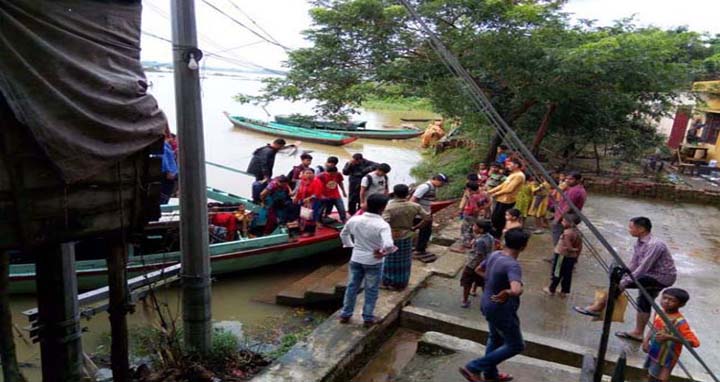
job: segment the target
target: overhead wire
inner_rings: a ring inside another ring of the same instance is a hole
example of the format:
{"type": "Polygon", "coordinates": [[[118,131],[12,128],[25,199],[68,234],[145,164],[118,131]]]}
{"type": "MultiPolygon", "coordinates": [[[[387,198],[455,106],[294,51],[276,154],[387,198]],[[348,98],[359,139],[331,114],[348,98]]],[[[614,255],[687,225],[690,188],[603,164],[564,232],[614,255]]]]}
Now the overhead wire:
{"type": "MultiPolygon", "coordinates": [[[[580,218],[587,228],[607,251],[611,256],[616,264],[627,271],[628,267],[620,256],[589,219],[574,204],[542,165],[524,144],[514,131],[498,113],[483,91],[460,63],[456,56],[450,52],[426,23],[422,19],[412,5],[406,0],[398,0],[407,10],[412,18],[421,28],[424,33],[428,36],[431,47],[438,54],[449,71],[461,80],[471,99],[477,108],[482,113],[495,129],[504,141],[512,145],[529,163],[532,170],[537,173],[557,191],[576,215],[580,218]]],[[[652,307],[672,333],[677,336],[690,353],[716,382],[720,382],[717,377],[695,350],[682,336],[669,318],[657,304],[645,288],[637,282],[635,276],[628,272],[628,276],[636,284],[641,295],[650,301],[652,307]]],[[[687,369],[683,367],[688,377],[694,380],[687,369]]]]}
{"type": "Polygon", "coordinates": [[[291,50],[290,48],[261,34],[226,12],[212,3],[208,0],[200,0],[205,4],[232,21],[236,24],[257,36],[262,39],[271,44],[279,47],[283,49],[288,52],[291,50]]]}
{"type": "Polygon", "coordinates": [[[234,0],[225,0],[233,7],[250,21],[254,25],[270,39],[280,45],[283,45],[275,38],[266,30],[258,23],[247,13],[240,8],[235,2],[234,0]]]}

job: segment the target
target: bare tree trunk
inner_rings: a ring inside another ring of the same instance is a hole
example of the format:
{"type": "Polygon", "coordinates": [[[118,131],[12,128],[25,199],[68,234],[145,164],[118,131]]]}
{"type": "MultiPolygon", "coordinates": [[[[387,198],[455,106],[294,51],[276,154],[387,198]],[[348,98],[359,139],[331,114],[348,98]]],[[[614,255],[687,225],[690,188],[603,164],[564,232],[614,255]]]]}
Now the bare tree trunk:
{"type": "Polygon", "coordinates": [[[9,293],[9,253],[3,252],[0,255],[0,359],[2,366],[4,381],[11,382],[22,382],[26,381],[19,369],[17,361],[12,322],[12,318],[10,310],[9,293]]]}
{"type": "Polygon", "coordinates": [[[599,149],[598,151],[597,143],[593,142],[593,146],[594,150],[596,165],[596,173],[599,174],[601,173],[601,167],[599,149]]]}
{"type": "Polygon", "coordinates": [[[546,107],[546,112],[537,131],[533,140],[531,150],[533,154],[537,156],[540,146],[547,133],[552,115],[557,107],[557,103],[549,103],[546,107]]]}

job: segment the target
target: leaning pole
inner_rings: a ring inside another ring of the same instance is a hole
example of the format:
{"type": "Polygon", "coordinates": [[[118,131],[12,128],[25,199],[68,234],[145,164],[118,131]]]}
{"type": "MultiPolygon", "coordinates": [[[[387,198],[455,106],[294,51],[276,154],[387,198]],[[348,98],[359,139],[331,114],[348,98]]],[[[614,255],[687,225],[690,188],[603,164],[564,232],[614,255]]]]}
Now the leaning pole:
{"type": "Polygon", "coordinates": [[[211,305],[210,264],[208,248],[208,233],[205,162],[200,83],[197,63],[202,57],[202,53],[197,47],[197,37],[194,0],[171,0],[172,27],[176,108],[180,163],[179,169],[180,193],[182,270],[181,274],[182,288],[183,330],[185,343],[191,350],[206,353],[210,348],[212,331],[211,326],[211,305]]]}

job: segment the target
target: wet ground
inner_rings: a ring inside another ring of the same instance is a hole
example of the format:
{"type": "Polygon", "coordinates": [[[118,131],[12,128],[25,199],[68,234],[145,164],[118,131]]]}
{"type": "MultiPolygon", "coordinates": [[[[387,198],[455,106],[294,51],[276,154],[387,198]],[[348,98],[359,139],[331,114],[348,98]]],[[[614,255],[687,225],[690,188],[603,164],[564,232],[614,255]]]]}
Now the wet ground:
{"type": "MultiPolygon", "coordinates": [[[[626,223],[631,217],[643,215],[649,217],[654,223],[653,233],[667,243],[673,253],[678,271],[678,281],[676,285],[689,291],[692,298],[683,312],[703,344],[697,351],[709,365],[720,365],[720,334],[717,330],[717,321],[720,305],[720,283],[716,280],[720,270],[720,244],[714,235],[720,227],[720,215],[715,207],[673,204],[644,200],[633,200],[591,194],[585,212],[626,261],[630,259],[633,240],[626,232],[626,223]]],[[[551,266],[542,260],[551,254],[551,241],[550,234],[533,235],[527,250],[521,254],[525,285],[520,314],[524,331],[542,336],[561,339],[583,346],[596,347],[600,339],[601,322],[595,322],[572,311],[572,305],[586,305],[592,301],[596,289],[607,288],[607,275],[587,250],[582,256],[574,276],[572,294],[566,299],[544,296],[542,289],[548,281],[551,266]]],[[[412,302],[414,305],[470,319],[484,320],[478,308],[479,299],[475,299],[470,309],[460,308],[461,291],[458,280],[433,278],[426,289],[422,290],[412,302]]],[[[641,358],[639,344],[611,337],[610,350],[619,353],[622,349],[641,358]]],[[[623,323],[614,324],[612,330],[631,330],[634,326],[634,311],[629,307],[623,323]]],[[[681,357],[691,371],[701,370],[699,365],[686,350],[681,357]]],[[[604,254],[604,258],[607,262],[610,255],[604,254]]]]}

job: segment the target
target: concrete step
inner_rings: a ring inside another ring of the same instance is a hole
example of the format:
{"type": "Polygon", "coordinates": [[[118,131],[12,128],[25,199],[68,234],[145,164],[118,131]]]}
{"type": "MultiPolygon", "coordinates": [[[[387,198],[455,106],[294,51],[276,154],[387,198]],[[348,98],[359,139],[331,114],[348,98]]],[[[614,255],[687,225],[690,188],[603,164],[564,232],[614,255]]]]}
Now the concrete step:
{"type": "Polygon", "coordinates": [[[345,264],[340,266],[335,266],[335,269],[309,288],[305,294],[305,298],[308,303],[328,302],[341,300],[347,285],[348,275],[348,265],[345,264]]]}
{"type": "Polygon", "coordinates": [[[312,287],[327,276],[337,269],[338,265],[325,265],[320,267],[311,273],[277,293],[275,297],[275,303],[280,305],[295,306],[300,306],[306,304],[305,296],[308,289],[312,287]]]}

